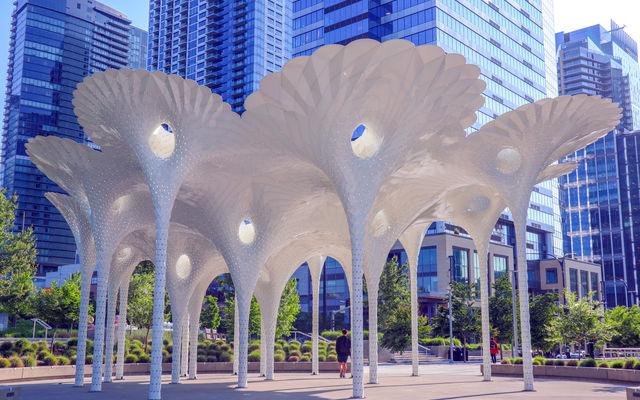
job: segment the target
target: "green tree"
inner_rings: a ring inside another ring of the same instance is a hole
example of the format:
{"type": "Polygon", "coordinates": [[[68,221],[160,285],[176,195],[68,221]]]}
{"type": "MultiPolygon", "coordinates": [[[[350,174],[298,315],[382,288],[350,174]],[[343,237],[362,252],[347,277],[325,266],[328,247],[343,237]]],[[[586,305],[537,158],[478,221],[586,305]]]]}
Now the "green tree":
{"type": "Polygon", "coordinates": [[[559,310],[557,304],[559,297],[557,293],[552,293],[548,293],[540,294],[534,297],[530,301],[530,323],[531,341],[533,348],[540,349],[547,351],[552,347],[552,343],[548,342],[549,334],[546,328],[557,315],[559,310]]]}
{"type": "MultiPolygon", "coordinates": [[[[221,320],[221,326],[225,329],[228,338],[234,338],[235,296],[229,296],[225,301],[223,308],[223,316],[221,320]]],[[[260,307],[254,295],[251,301],[249,320],[249,335],[259,335],[261,323],[260,316],[260,307]]]]}
{"type": "Polygon", "coordinates": [[[640,309],[636,304],[632,307],[619,306],[606,311],[606,322],[613,327],[614,333],[611,339],[610,343],[612,347],[640,347],[640,309]]]}
{"type": "MultiPolygon", "coordinates": [[[[499,343],[510,343],[513,339],[513,307],[512,286],[508,275],[504,275],[493,282],[493,296],[489,296],[489,310],[490,324],[495,332],[495,337],[499,343]]],[[[518,302],[516,298],[516,310],[518,310],[518,302]]]]}
{"type": "Polygon", "coordinates": [[[200,326],[206,328],[217,329],[221,322],[221,318],[219,314],[218,299],[215,297],[207,295],[204,300],[204,305],[201,312],[200,317],[200,326]]]}
{"type": "Polygon", "coordinates": [[[34,293],[31,297],[29,302],[34,314],[54,327],[52,338],[52,344],[56,336],[57,330],[62,326],[66,326],[70,327],[77,323],[79,319],[80,295],[80,273],[74,273],[60,286],[57,281],[52,282],[51,287],[43,289],[34,293]]]}
{"type": "MultiPolygon", "coordinates": [[[[452,304],[453,326],[453,335],[461,340],[465,346],[469,338],[479,334],[481,330],[481,319],[480,310],[474,306],[478,296],[477,284],[470,285],[459,282],[452,282],[452,304]]],[[[440,306],[432,324],[434,333],[441,337],[449,337],[449,326],[448,311],[447,307],[440,306]]]]}
{"type": "Polygon", "coordinates": [[[395,311],[401,307],[410,305],[410,296],[408,270],[407,263],[400,266],[396,255],[386,263],[380,278],[378,294],[378,330],[385,333],[387,327],[394,317],[395,311]]]}
{"type": "Polygon", "coordinates": [[[15,227],[15,215],[17,208],[17,195],[7,199],[5,188],[0,193],[0,310],[12,316],[13,326],[15,327],[18,315],[25,315],[28,311],[28,298],[34,290],[33,279],[37,269],[36,263],[37,251],[35,238],[31,227],[17,231],[15,227]]]}
{"type": "Polygon", "coordinates": [[[290,335],[290,331],[295,329],[294,325],[293,325],[300,311],[300,304],[297,286],[297,279],[290,279],[287,283],[283,291],[280,301],[278,312],[276,328],[276,338],[290,335]]]}
{"type": "MultiPolygon", "coordinates": [[[[410,307],[403,305],[394,311],[392,318],[388,322],[387,326],[380,340],[380,345],[394,352],[403,352],[411,343],[411,316],[410,307]]],[[[432,329],[428,324],[427,316],[418,316],[418,334],[419,338],[426,338],[432,329]]]]}
{"type": "Polygon", "coordinates": [[[145,352],[147,351],[148,345],[148,335],[153,323],[153,303],[154,281],[154,272],[133,273],[130,281],[128,299],[127,318],[129,323],[141,329],[145,329],[145,352]]]}
{"type": "Polygon", "coordinates": [[[569,344],[576,344],[581,345],[587,342],[593,342],[597,343],[610,340],[613,335],[613,328],[605,319],[604,309],[598,300],[593,299],[593,292],[580,299],[577,298],[576,294],[569,291],[565,291],[565,297],[566,303],[560,306],[560,312],[553,318],[547,326],[549,336],[548,340],[553,343],[558,343],[563,342],[569,344]]]}

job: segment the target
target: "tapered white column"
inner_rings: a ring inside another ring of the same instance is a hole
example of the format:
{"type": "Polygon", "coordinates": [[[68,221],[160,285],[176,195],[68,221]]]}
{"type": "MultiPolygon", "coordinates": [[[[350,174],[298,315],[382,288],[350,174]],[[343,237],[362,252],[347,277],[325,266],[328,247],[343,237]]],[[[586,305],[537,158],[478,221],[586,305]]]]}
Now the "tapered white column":
{"type": "Polygon", "coordinates": [[[175,384],[179,383],[180,379],[181,358],[182,352],[182,331],[184,323],[184,317],[181,311],[178,315],[174,314],[173,316],[175,319],[173,325],[173,341],[172,362],[172,366],[171,383],[175,384]]]}
{"type": "Polygon", "coordinates": [[[524,391],[534,391],[534,386],[533,367],[532,362],[530,324],[528,284],[528,274],[526,256],[526,229],[527,207],[522,210],[517,210],[512,207],[511,210],[514,217],[514,222],[516,234],[517,261],[518,271],[518,291],[520,307],[520,318],[521,338],[523,366],[524,391]]]}
{"type": "Polygon", "coordinates": [[[130,280],[130,277],[126,277],[120,287],[120,300],[118,328],[118,344],[116,360],[116,380],[120,380],[124,379],[123,368],[124,370],[124,358],[126,351],[126,334],[127,322],[128,292],[130,280]]]}
{"type": "Polygon", "coordinates": [[[234,358],[238,357],[238,388],[246,388],[248,385],[248,341],[249,319],[251,301],[252,295],[250,291],[243,291],[236,286],[236,298],[238,306],[238,310],[239,330],[237,336],[234,332],[234,358]]]}
{"type": "Polygon", "coordinates": [[[267,346],[266,345],[267,341],[266,340],[266,325],[265,320],[264,311],[261,310],[261,323],[260,346],[260,368],[259,373],[261,378],[266,376],[266,361],[267,363],[266,350],[267,346]]]}
{"type": "Polygon", "coordinates": [[[190,312],[190,321],[193,321],[189,325],[189,358],[188,379],[193,380],[197,379],[197,370],[198,334],[199,322],[201,307],[194,307],[190,312]]]}
{"type": "Polygon", "coordinates": [[[185,378],[188,374],[188,360],[189,338],[189,326],[191,322],[189,318],[189,314],[185,312],[185,320],[183,324],[182,331],[182,340],[181,338],[182,346],[181,361],[180,376],[185,378]]]}
{"type": "Polygon", "coordinates": [[[265,320],[265,346],[266,350],[265,371],[266,380],[274,380],[274,349],[277,320],[277,316],[279,305],[279,301],[271,305],[276,308],[269,310],[267,308],[267,317],[265,320]]]}
{"type": "Polygon", "coordinates": [[[351,305],[352,315],[352,363],[353,385],[353,398],[364,398],[363,356],[363,265],[364,219],[356,217],[354,221],[350,221],[350,230],[352,253],[352,283],[351,287],[352,297],[351,305]]]}
{"type": "Polygon", "coordinates": [[[113,352],[114,344],[115,322],[115,315],[116,311],[117,293],[118,288],[114,285],[111,284],[108,293],[108,302],[106,326],[105,347],[105,359],[104,382],[111,382],[113,373],[113,352]]]}
{"type": "Polygon", "coordinates": [[[88,318],[89,298],[92,274],[93,270],[88,271],[84,266],[81,278],[81,290],[79,315],[78,334],[76,368],[74,386],[78,387],[82,387],[84,383],[84,374],[86,355],[86,346],[87,334],[88,318]]]}
{"type": "Polygon", "coordinates": [[[492,363],[490,351],[490,328],[489,305],[488,276],[487,265],[488,247],[487,240],[483,238],[474,238],[478,256],[480,279],[481,315],[482,337],[483,371],[483,381],[491,381],[491,371],[492,363]]]}
{"type": "Polygon", "coordinates": [[[368,294],[369,316],[369,383],[374,384],[378,384],[378,319],[377,315],[378,295],[378,287],[379,283],[373,280],[370,284],[368,281],[368,294]]]}
{"type": "Polygon", "coordinates": [[[239,326],[238,300],[237,293],[234,300],[234,335],[233,358],[233,369],[232,371],[233,375],[237,375],[239,368],[238,348],[239,326]]]}
{"type": "Polygon", "coordinates": [[[319,290],[322,273],[322,271],[326,257],[322,256],[316,256],[318,257],[313,257],[307,261],[312,281],[312,374],[315,375],[319,374],[319,300],[320,302],[319,294],[319,290]]]}
{"type": "Polygon", "coordinates": [[[93,358],[91,392],[101,391],[102,383],[104,339],[105,331],[106,302],[109,277],[109,261],[111,258],[111,253],[102,251],[99,252],[98,261],[96,267],[98,275],[98,280],[96,296],[95,330],[94,337],[94,347],[93,358]]]}

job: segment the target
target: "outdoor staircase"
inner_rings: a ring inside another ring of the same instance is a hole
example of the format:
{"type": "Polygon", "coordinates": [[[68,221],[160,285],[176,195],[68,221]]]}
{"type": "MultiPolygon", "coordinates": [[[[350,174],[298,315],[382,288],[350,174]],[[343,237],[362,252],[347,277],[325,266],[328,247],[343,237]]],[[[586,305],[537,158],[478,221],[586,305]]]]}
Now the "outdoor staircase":
{"type": "MultiPolygon", "coordinates": [[[[432,354],[431,353],[428,348],[423,347],[419,346],[417,350],[419,354],[418,357],[419,363],[441,362],[445,360],[432,354]]],[[[401,353],[394,353],[390,362],[394,363],[403,364],[411,364],[412,362],[413,352],[412,348],[408,348],[408,349],[401,353]]]]}

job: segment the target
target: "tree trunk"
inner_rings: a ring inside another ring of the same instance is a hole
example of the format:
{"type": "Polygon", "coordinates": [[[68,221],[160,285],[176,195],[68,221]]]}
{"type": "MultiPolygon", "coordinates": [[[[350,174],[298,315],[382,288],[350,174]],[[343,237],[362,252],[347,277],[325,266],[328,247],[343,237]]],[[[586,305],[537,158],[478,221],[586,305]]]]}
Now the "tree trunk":
{"type": "Polygon", "coordinates": [[[149,328],[146,328],[145,341],[145,353],[147,353],[148,345],[148,340],[149,328]]]}
{"type": "Polygon", "coordinates": [[[53,342],[54,344],[56,334],[58,329],[58,325],[55,325],[51,340],[51,344],[50,348],[52,351],[53,353],[53,342]]]}
{"type": "Polygon", "coordinates": [[[12,327],[15,328],[17,327],[17,316],[18,318],[17,314],[12,314],[12,327]]]}

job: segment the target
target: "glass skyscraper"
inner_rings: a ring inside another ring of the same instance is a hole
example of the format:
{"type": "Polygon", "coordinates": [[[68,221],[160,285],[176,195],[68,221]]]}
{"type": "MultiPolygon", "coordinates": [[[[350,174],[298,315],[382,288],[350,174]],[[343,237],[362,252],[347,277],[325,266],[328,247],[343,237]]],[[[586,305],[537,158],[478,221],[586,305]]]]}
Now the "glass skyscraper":
{"type": "Polygon", "coordinates": [[[563,218],[565,235],[565,251],[581,259],[602,265],[602,273],[608,306],[635,304],[634,294],[638,292],[638,269],[636,265],[640,260],[640,203],[638,162],[640,118],[640,68],[638,62],[637,43],[612,21],[610,30],[598,25],[571,32],[560,32],[555,35],[558,54],[558,79],[559,89],[562,94],[579,94],[598,95],[610,98],[619,104],[623,111],[623,117],[618,127],[603,138],[566,158],[578,162],[578,169],[570,174],[561,177],[563,218]]]}
{"type": "MultiPolygon", "coordinates": [[[[359,38],[371,38],[377,40],[406,39],[417,45],[430,44],[442,47],[445,51],[464,55],[469,63],[478,65],[481,69],[481,77],[487,84],[485,105],[478,111],[476,123],[467,131],[469,135],[499,115],[527,103],[557,94],[556,61],[552,5],[550,0],[417,0],[340,1],[336,0],[294,0],[293,5],[293,56],[310,55],[319,47],[330,43],[346,44],[359,38]]],[[[527,239],[528,259],[542,259],[553,255],[562,256],[563,247],[558,184],[555,180],[537,185],[532,193],[529,211],[527,239]]],[[[513,245],[515,240],[512,217],[506,209],[496,224],[492,237],[492,241],[513,245]]],[[[428,233],[454,233],[457,228],[445,222],[433,223],[428,233]]],[[[419,260],[421,266],[429,265],[428,260],[419,260]]]]}
{"type": "Polygon", "coordinates": [[[44,196],[47,191],[61,191],[58,187],[45,177],[30,161],[25,152],[25,142],[36,135],[54,135],[89,144],[73,112],[72,93],[85,76],[104,69],[144,65],[147,33],[134,27],[124,14],[94,0],[17,0],[12,17],[6,93],[2,135],[1,170],[2,184],[9,195],[17,193],[19,205],[16,217],[16,229],[32,226],[37,237],[38,259],[42,273],[57,266],[75,262],[75,241],[63,218],[44,196]]]}
{"type": "Polygon", "coordinates": [[[279,70],[291,56],[291,2],[283,0],[237,0],[233,1],[193,0],[151,0],[149,7],[149,48],[148,69],[179,75],[208,87],[231,105],[234,111],[242,112],[244,99],[258,88],[259,82],[266,74],[279,70]]]}

